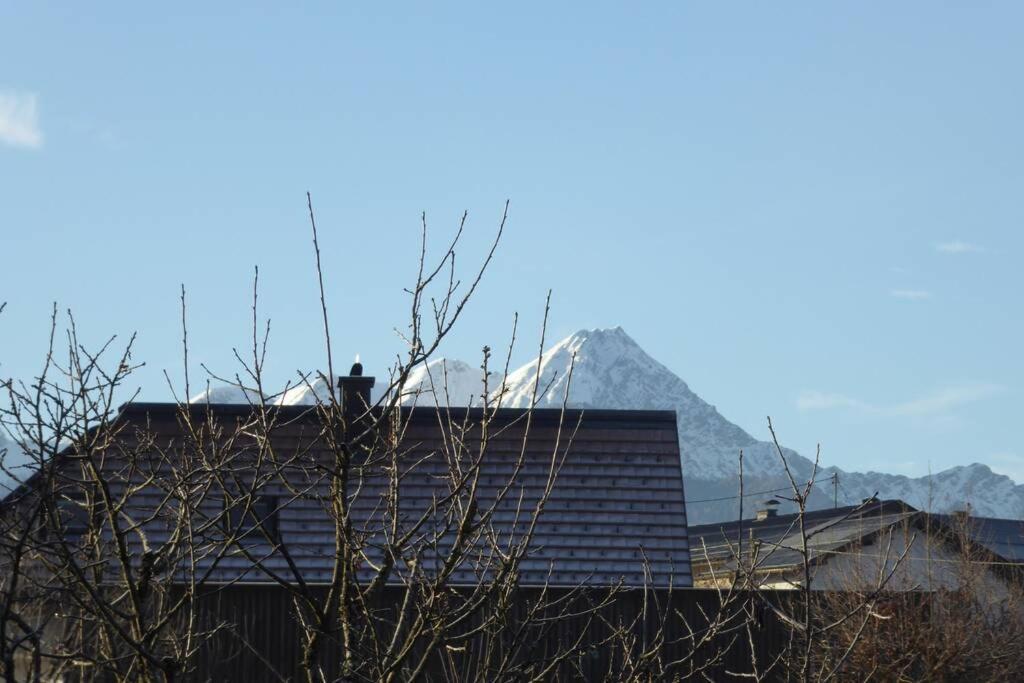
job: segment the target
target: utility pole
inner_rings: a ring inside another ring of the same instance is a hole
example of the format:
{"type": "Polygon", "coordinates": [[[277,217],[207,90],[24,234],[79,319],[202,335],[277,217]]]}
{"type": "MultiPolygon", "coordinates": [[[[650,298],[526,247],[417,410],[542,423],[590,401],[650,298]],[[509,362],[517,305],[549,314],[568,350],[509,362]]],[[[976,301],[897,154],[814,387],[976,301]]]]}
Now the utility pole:
{"type": "Polygon", "coordinates": [[[838,508],[838,484],[839,486],[838,472],[834,472],[832,476],[834,497],[834,508],[838,508]]]}

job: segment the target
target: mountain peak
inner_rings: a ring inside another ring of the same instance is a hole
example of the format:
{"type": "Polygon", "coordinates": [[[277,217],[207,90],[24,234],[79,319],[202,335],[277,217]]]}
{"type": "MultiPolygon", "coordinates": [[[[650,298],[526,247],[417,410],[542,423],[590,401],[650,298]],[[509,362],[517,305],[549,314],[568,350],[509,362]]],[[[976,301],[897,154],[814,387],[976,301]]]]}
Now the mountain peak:
{"type": "Polygon", "coordinates": [[[606,328],[580,329],[554,346],[551,351],[561,346],[579,346],[585,343],[606,345],[611,344],[630,346],[642,351],[639,346],[625,331],[621,326],[606,328]]]}
{"type": "MultiPolygon", "coordinates": [[[[582,329],[556,343],[544,352],[544,356],[541,360],[542,370],[558,365],[567,371],[570,360],[576,358],[575,371],[585,371],[587,367],[594,369],[615,364],[622,358],[632,358],[644,365],[653,364],[665,369],[650,357],[621,327],[607,328],[582,329]]],[[[537,360],[535,359],[519,370],[537,366],[537,360]]]]}
{"type": "Polygon", "coordinates": [[[594,338],[617,337],[622,337],[633,341],[621,326],[604,328],[593,328],[591,329],[583,328],[577,331],[572,337],[583,338],[594,338]]]}
{"type": "Polygon", "coordinates": [[[526,407],[531,401],[534,383],[538,386],[538,406],[560,407],[569,389],[569,405],[580,408],[667,409],[676,407],[680,401],[692,405],[702,403],[677,376],[650,356],[620,327],[582,329],[551,346],[540,359],[535,359],[510,374],[504,405],[511,407],[526,407]],[[570,367],[572,371],[571,385],[569,379],[570,367]]]}

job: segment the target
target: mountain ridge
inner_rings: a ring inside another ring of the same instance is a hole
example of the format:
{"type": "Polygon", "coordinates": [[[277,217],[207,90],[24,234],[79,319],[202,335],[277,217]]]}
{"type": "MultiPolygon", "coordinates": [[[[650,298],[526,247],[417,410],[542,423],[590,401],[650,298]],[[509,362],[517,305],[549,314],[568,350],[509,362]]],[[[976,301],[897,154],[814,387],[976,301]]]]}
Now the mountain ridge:
{"type": "MultiPolygon", "coordinates": [[[[768,492],[789,486],[774,445],[757,439],[719,413],[717,409],[692,391],[684,380],[644,351],[621,327],[579,331],[553,344],[544,354],[509,373],[502,396],[496,387],[490,398],[507,407],[523,408],[531,404],[535,382],[538,386],[537,407],[560,407],[568,396],[567,406],[577,408],[642,409],[668,409],[676,411],[690,523],[712,522],[735,517],[738,512],[738,453],[744,451],[744,490],[768,492]]],[[[1024,487],[980,463],[970,463],[918,478],[879,472],[849,472],[837,467],[819,467],[816,479],[819,485],[811,500],[812,507],[853,504],[876,494],[884,498],[898,498],[916,507],[943,512],[971,505],[975,515],[1016,518],[1024,515],[1024,487]],[[832,476],[839,478],[833,489],[832,476]]],[[[421,388],[424,392],[405,397],[404,402],[435,406],[431,384],[443,398],[443,378],[447,379],[447,403],[451,405],[478,405],[483,386],[482,370],[459,360],[437,359],[416,369],[405,391],[421,388]]],[[[794,450],[782,448],[797,481],[809,479],[814,463],[794,450]]],[[[315,400],[309,390],[278,401],[292,405],[294,400],[315,400]]],[[[743,506],[749,512],[759,501],[749,496],[743,506]]],[[[501,381],[490,381],[493,388],[501,381]]]]}

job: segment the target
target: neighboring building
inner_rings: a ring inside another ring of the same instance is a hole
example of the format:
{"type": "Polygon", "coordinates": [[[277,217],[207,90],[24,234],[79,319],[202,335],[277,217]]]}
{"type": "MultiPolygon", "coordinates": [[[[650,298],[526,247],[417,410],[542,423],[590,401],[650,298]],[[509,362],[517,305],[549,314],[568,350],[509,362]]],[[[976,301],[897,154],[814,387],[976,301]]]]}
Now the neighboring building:
{"type": "MultiPolygon", "coordinates": [[[[1024,562],[1024,522],[969,517],[965,514],[933,515],[916,510],[900,500],[868,500],[860,505],[809,511],[804,520],[812,588],[820,590],[869,590],[878,586],[880,576],[888,577],[884,589],[896,591],[954,589],[963,584],[968,573],[980,570],[995,591],[1003,581],[1019,576],[1015,563],[1024,562]]],[[[804,583],[803,539],[797,514],[776,514],[777,501],[771,501],[750,520],[690,527],[694,584],[699,587],[728,586],[734,579],[738,565],[752,573],[761,588],[795,589],[804,583]]]]}

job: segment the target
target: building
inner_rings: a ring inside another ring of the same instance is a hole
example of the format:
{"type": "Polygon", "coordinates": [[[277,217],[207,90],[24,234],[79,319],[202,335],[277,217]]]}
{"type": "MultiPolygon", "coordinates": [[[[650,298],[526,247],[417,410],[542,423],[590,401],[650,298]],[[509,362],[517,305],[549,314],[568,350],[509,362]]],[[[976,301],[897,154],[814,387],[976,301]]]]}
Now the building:
{"type": "MultiPolygon", "coordinates": [[[[379,459],[371,445],[350,454],[356,461],[344,495],[349,516],[360,545],[359,579],[369,581],[385,558],[389,533],[433,534],[434,544],[417,562],[424,572],[436,571],[447,558],[445,547],[457,534],[439,501],[473,499],[475,520],[487,514],[493,549],[528,542],[530,548],[518,568],[520,585],[692,585],[684,495],[675,416],[673,411],[541,410],[498,409],[485,414],[483,408],[399,408],[400,434],[389,434],[395,466],[379,459]],[[488,432],[477,476],[459,490],[451,490],[452,468],[473,467],[471,460],[480,450],[482,423],[488,432]],[[548,484],[552,463],[559,462],[545,510],[533,521],[530,512],[548,484]],[[397,471],[396,515],[388,512],[391,478],[397,471]]],[[[266,440],[252,437],[254,408],[235,404],[134,403],[123,406],[114,424],[120,444],[104,460],[114,499],[124,496],[123,518],[142,521],[124,537],[135,562],[154,556],[180,531],[180,521],[168,520],[168,481],[190,467],[209,479],[196,508],[196,527],[223,537],[225,524],[237,538],[232,544],[212,539],[185,574],[208,583],[329,583],[335,567],[335,525],[327,512],[338,478],[329,476],[338,441],[315,406],[282,406],[269,409],[273,425],[266,440]],[[114,451],[132,454],[133,463],[122,462],[114,451]]],[[[100,521],[100,533],[110,534],[103,516],[84,512],[83,492],[70,475],[63,493],[68,533],[85,533],[89,518],[100,521]]],[[[478,583],[484,557],[468,553],[449,576],[452,586],[478,583]]],[[[349,407],[367,396],[374,379],[354,374],[341,380],[343,402],[349,407]]],[[[389,581],[400,583],[401,566],[389,581]]],[[[69,454],[68,467],[80,462],[69,454]]]]}
{"type": "Polygon", "coordinates": [[[969,574],[983,577],[992,590],[1002,590],[1003,582],[1019,578],[1017,563],[1024,563],[1024,522],[970,517],[964,513],[940,515],[919,511],[899,500],[870,499],[858,505],[806,512],[802,532],[798,514],[777,514],[778,501],[770,501],[750,520],[690,527],[694,584],[700,587],[727,586],[735,579],[738,565],[753,576],[761,588],[794,589],[804,585],[804,536],[813,589],[821,590],[871,590],[880,586],[880,577],[885,577],[884,589],[898,591],[953,589],[961,587],[969,574]]]}

